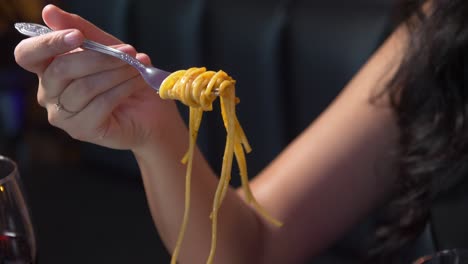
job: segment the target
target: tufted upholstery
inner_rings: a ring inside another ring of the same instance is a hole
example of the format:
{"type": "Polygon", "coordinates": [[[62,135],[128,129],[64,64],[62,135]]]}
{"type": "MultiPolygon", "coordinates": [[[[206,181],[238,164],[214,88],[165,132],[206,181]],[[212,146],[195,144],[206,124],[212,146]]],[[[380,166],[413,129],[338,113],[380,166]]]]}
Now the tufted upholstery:
{"type": "MultiPolygon", "coordinates": [[[[319,115],[340,91],[385,37],[384,29],[387,21],[391,0],[382,1],[368,0],[353,1],[341,0],[316,1],[306,0],[182,0],[160,1],[131,0],[73,1],[64,1],[66,8],[83,16],[142,51],[149,54],[155,66],[172,71],[193,66],[204,66],[213,70],[223,69],[237,79],[237,92],[242,101],[238,107],[239,118],[255,151],[248,155],[248,162],[251,175],[255,175],[279,153],[285,146],[319,115]]],[[[199,144],[213,167],[219,171],[225,136],[219,114],[215,109],[215,113],[207,114],[202,125],[199,144]]],[[[354,263],[352,257],[358,255],[362,247],[360,238],[369,233],[368,225],[362,225],[333,249],[330,257],[324,256],[317,263],[354,263]]],[[[130,154],[126,152],[108,150],[85,144],[82,151],[89,161],[99,161],[137,173],[137,169],[130,154]]],[[[234,185],[240,184],[234,179],[234,185]]]]}

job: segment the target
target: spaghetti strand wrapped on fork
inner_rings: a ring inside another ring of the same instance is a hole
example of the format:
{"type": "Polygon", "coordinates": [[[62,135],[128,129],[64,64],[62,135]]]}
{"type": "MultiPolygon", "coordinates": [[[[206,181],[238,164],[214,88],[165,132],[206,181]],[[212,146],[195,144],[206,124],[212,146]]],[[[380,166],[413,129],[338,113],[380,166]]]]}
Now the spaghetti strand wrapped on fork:
{"type": "Polygon", "coordinates": [[[235,80],[223,71],[208,71],[203,67],[177,71],[166,78],[160,87],[159,94],[162,99],[169,99],[178,100],[190,107],[189,129],[190,141],[187,153],[181,161],[187,165],[186,177],[185,208],[182,224],[172,257],[171,263],[175,264],[179,254],[189,217],[190,203],[190,190],[193,156],[196,140],[204,111],[211,111],[213,103],[219,95],[220,100],[222,116],[227,135],[222,167],[219,181],[214,198],[212,210],[210,217],[212,221],[212,238],[211,247],[207,263],[212,264],[216,249],[216,242],[218,211],[227,192],[231,178],[232,162],[235,155],[240,172],[242,187],[248,202],[266,219],[276,226],[281,226],[282,223],[270,216],[266,211],[255,199],[249,186],[245,153],[252,151],[247,138],[236,116],[235,107],[239,100],[235,94],[235,80]]]}

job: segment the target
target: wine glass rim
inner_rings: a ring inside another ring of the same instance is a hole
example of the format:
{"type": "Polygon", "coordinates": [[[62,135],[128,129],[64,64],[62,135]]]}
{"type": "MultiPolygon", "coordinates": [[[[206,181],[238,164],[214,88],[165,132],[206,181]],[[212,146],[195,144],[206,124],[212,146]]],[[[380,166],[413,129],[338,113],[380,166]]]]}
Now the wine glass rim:
{"type": "Polygon", "coordinates": [[[17,166],[16,162],[6,156],[0,155],[0,162],[5,162],[9,163],[12,167],[12,169],[10,173],[4,176],[1,176],[0,174],[0,185],[10,180],[10,178],[17,174],[17,166]]]}

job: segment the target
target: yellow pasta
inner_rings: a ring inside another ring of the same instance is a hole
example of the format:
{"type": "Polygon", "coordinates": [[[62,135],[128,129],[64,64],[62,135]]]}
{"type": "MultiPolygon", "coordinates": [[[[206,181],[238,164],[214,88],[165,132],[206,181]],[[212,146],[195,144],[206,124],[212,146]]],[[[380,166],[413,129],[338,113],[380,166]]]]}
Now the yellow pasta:
{"type": "Polygon", "coordinates": [[[190,187],[193,157],[198,131],[201,123],[203,112],[212,110],[212,104],[218,96],[220,99],[222,116],[227,135],[222,167],[219,181],[214,198],[212,212],[210,216],[212,223],[212,241],[207,263],[212,264],[216,249],[216,242],[218,211],[229,187],[229,183],[231,175],[233,157],[235,156],[240,172],[242,187],[246,195],[247,200],[263,217],[276,226],[281,226],[282,223],[270,216],[260,205],[255,199],[249,186],[246,161],[245,156],[245,152],[250,152],[251,148],[248,142],[245,134],[237,118],[235,111],[235,107],[239,100],[235,95],[235,81],[223,71],[208,71],[204,68],[191,68],[187,70],[181,70],[173,73],[165,79],[160,88],[159,93],[161,98],[168,99],[178,100],[190,107],[189,129],[190,141],[187,153],[183,158],[182,163],[187,164],[186,181],[185,210],[181,228],[172,257],[171,263],[175,264],[178,257],[185,232],[189,216],[190,202],[190,187]]]}

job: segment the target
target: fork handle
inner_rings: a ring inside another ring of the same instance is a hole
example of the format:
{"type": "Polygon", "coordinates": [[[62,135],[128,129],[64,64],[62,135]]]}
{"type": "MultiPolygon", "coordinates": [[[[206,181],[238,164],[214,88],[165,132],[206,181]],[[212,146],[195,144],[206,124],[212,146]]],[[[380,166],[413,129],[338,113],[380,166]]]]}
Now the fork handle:
{"type": "Polygon", "coordinates": [[[99,52],[118,58],[127,63],[135,68],[140,72],[144,72],[146,68],[146,66],[140,62],[140,61],[126,53],[111,47],[106,46],[102,44],[89,40],[85,40],[82,45],[83,46],[80,47],[99,52]]]}
{"type": "MultiPolygon", "coordinates": [[[[147,67],[135,58],[121,51],[87,39],[85,39],[81,47],[87,49],[92,50],[112,56],[122,60],[135,68],[140,72],[144,72],[147,67]]],[[[24,35],[32,37],[37,36],[43,35],[54,31],[46,26],[34,23],[15,23],[15,27],[18,31],[24,35]]]]}

